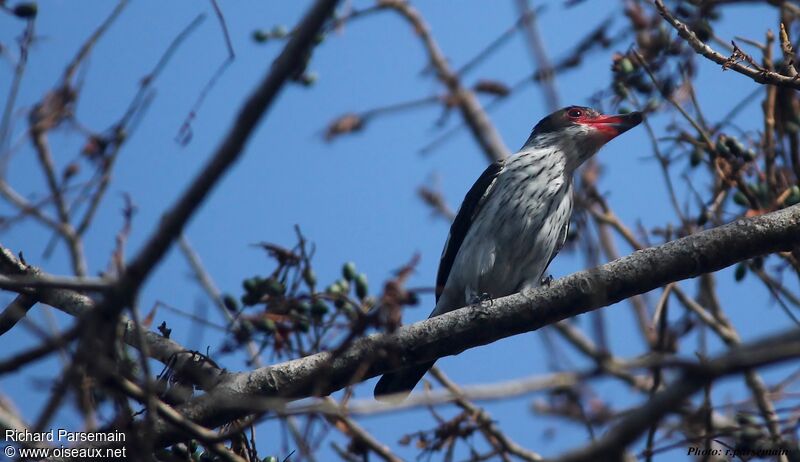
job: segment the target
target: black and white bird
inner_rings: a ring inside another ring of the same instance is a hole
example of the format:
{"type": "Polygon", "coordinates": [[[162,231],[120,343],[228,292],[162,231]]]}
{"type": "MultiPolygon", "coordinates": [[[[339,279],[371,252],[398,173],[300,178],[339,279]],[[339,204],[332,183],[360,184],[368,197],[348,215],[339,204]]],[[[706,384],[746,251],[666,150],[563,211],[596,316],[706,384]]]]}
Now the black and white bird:
{"type": "MultiPolygon", "coordinates": [[[[452,225],[441,257],[436,284],[436,306],[430,316],[437,316],[487,298],[501,297],[540,285],[545,270],[563,245],[567,237],[573,202],[573,172],[610,140],[642,122],[642,113],[634,112],[623,115],[604,115],[588,107],[571,106],[550,114],[539,122],[520,151],[508,158],[493,163],[485,170],[467,193],[452,225]]],[[[375,396],[396,400],[409,393],[434,363],[430,362],[408,367],[383,375],[375,387],[375,396]]]]}

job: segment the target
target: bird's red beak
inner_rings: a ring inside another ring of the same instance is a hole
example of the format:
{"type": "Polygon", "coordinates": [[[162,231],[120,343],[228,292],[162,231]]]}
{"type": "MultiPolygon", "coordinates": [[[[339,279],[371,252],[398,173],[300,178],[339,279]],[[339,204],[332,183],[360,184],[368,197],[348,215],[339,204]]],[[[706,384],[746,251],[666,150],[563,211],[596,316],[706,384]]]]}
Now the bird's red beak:
{"type": "Polygon", "coordinates": [[[584,124],[592,127],[605,136],[609,140],[619,135],[641,123],[643,117],[641,112],[630,112],[632,113],[617,115],[602,115],[585,121],[584,124]]]}

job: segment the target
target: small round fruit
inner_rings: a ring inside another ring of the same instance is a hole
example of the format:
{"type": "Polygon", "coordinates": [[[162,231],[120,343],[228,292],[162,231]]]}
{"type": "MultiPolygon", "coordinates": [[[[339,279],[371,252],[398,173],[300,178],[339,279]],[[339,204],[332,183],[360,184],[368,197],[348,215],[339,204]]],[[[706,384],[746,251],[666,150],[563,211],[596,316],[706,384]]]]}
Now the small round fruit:
{"type": "Polygon", "coordinates": [[[345,280],[352,281],[356,277],[357,273],[356,266],[354,262],[348,262],[343,265],[342,270],[342,274],[345,280]]]}

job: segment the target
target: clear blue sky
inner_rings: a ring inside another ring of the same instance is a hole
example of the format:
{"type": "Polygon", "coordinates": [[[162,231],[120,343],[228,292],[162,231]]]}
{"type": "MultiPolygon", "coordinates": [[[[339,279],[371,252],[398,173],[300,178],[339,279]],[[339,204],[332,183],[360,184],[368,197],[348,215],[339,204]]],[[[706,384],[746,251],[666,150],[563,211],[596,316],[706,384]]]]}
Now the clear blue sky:
{"type": "MultiPolygon", "coordinates": [[[[431,155],[422,157],[418,150],[440,132],[434,125],[441,109],[425,108],[375,120],[361,133],[326,144],[320,135],[331,120],[341,114],[426,96],[442,88],[423,73],[427,58],[407,25],[391,14],[380,14],[354,23],[327,38],[315,53],[309,68],[320,75],[314,87],[287,86],[251,141],[243,160],[236,164],[193,220],[186,233],[221,289],[239,295],[241,279],[271,270],[271,262],[250,244],[261,241],[293,245],[295,223],[318,246],[314,264],[323,282],[337,277],[342,263],[353,259],[378,291],[382,281],[418,251],[423,258],[409,285],[432,286],[448,224],[432,216],[416,195],[416,188],[436,175],[447,200],[455,207],[487,162],[465,130],[431,155]]],[[[208,78],[227,55],[221,31],[209,2],[133,2],[99,43],[87,65],[77,116],[96,131],[108,127],[126,108],[141,78],[150,70],[170,41],[200,12],[207,18],[179,49],[154,86],[157,93],[142,122],[122,151],[111,189],[87,238],[87,255],[92,275],[106,268],[121,223],[122,193],[129,193],[138,208],[127,254],[132,255],[152,230],[166,205],[172,202],[216,147],[243,99],[265,73],[281,44],[255,45],[249,37],[254,29],[294,24],[310,1],[221,2],[237,57],[209,95],[193,124],[194,138],[185,148],[173,141],[182,122],[208,78]]],[[[113,8],[113,2],[42,2],[37,27],[40,38],[34,47],[16,108],[14,142],[22,137],[27,109],[52,87],[82,42],[113,8]]],[[[599,186],[625,223],[654,227],[673,219],[662,180],[643,129],[639,128],[614,141],[599,154],[605,169],[599,186]]],[[[415,1],[432,28],[438,42],[454,66],[463,63],[516,20],[512,0],[415,1]]],[[[483,383],[548,372],[540,334],[533,332],[439,361],[442,370],[461,383],[483,383]]],[[[486,405],[503,429],[521,445],[551,456],[587,440],[585,429],[530,414],[527,397],[486,405]],[[544,438],[545,429],[555,429],[552,439],[544,438]]],[[[746,340],[777,329],[788,321],[757,283],[734,284],[730,269],[719,274],[723,305],[746,340]]],[[[538,23],[550,56],[557,60],[609,13],[605,2],[589,2],[568,10],[559,2],[549,2],[538,23]]],[[[139,299],[144,312],[158,300],[191,312],[207,303],[179,252],[172,251],[150,280],[139,299]]],[[[517,149],[547,110],[538,88],[530,86],[490,114],[510,149],[517,149]]],[[[698,93],[706,115],[712,120],[732,108],[753,86],[746,78],[701,61],[698,93]]],[[[579,69],[559,76],[557,83],[563,104],[586,104],[590,96],[610,83],[610,53],[628,48],[629,43],[592,55],[579,69]]],[[[12,377],[0,378],[0,391],[12,398],[28,420],[37,417],[49,381],[62,366],[55,357],[12,377]]],[[[51,234],[36,225],[22,224],[2,233],[2,245],[24,252],[28,261],[56,274],[68,273],[67,256],[61,245],[49,261],[41,256],[51,234]]],[[[519,35],[465,79],[467,84],[481,77],[513,83],[532,71],[528,51],[519,35]]],[[[414,459],[417,450],[396,444],[402,433],[435,426],[427,412],[419,411],[362,419],[363,425],[405,457],[414,459]]],[[[725,40],[739,34],[759,40],[775,19],[772,9],[734,6],[717,32],[725,40]]],[[[605,309],[614,353],[624,355],[642,351],[640,336],[634,333],[627,304],[605,309]]],[[[16,151],[8,178],[25,195],[46,190],[31,147],[26,144],[16,151]]],[[[209,329],[198,335],[197,326],[162,309],[155,322],[168,321],[175,339],[200,350],[218,344],[218,335],[209,329]]],[[[74,131],[60,128],[50,141],[60,166],[78,157],[84,139],[74,131]]],[[[0,340],[6,355],[34,344],[29,331],[19,327],[0,340]]],[[[260,454],[282,453],[279,434],[269,423],[257,434],[260,454]]],[[[13,47],[24,23],[0,14],[0,44],[13,47]]],[[[637,402],[619,388],[602,381],[596,389],[600,397],[622,407],[637,402]]],[[[586,262],[567,253],[556,259],[550,269],[556,278],[583,268],[586,262]]],[[[736,119],[745,130],[759,130],[756,103],[736,119]]],[[[7,59],[0,64],[0,101],[5,101],[13,68],[7,59]]],[[[406,323],[427,317],[433,298],[425,296],[419,308],[406,312],[406,323]]],[[[720,385],[719,399],[745,397],[737,380],[720,385]]],[[[679,162],[673,169],[682,202],[691,196],[680,178],[687,166],[679,162]]],[[[245,368],[240,357],[222,357],[223,366],[235,370],[245,368]]],[[[668,113],[652,118],[658,132],[676,116],[668,113]]],[[[55,424],[75,425],[73,411],[60,413],[55,424]]],[[[356,388],[358,397],[369,398],[374,380],[356,388]]],[[[44,326],[43,309],[35,308],[31,319],[44,326]]],[[[223,319],[208,305],[209,318],[221,324],[223,319]]],[[[55,313],[62,328],[69,318],[55,313]]],[[[325,446],[322,461],[332,455],[325,446]]],[[[460,120],[452,113],[448,125],[460,120]]]]}

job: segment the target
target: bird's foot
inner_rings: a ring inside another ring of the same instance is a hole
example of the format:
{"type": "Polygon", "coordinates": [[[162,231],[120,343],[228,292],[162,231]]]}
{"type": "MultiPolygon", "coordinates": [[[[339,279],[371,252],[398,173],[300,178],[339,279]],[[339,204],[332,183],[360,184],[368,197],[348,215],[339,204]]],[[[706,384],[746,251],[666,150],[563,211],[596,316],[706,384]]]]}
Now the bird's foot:
{"type": "Polygon", "coordinates": [[[482,304],[488,302],[490,303],[490,307],[493,302],[493,297],[489,294],[484,292],[478,295],[475,295],[471,301],[471,304],[482,304]]]}
{"type": "Polygon", "coordinates": [[[540,282],[540,285],[545,287],[550,285],[554,279],[552,275],[548,274],[548,275],[542,278],[540,282]]]}

